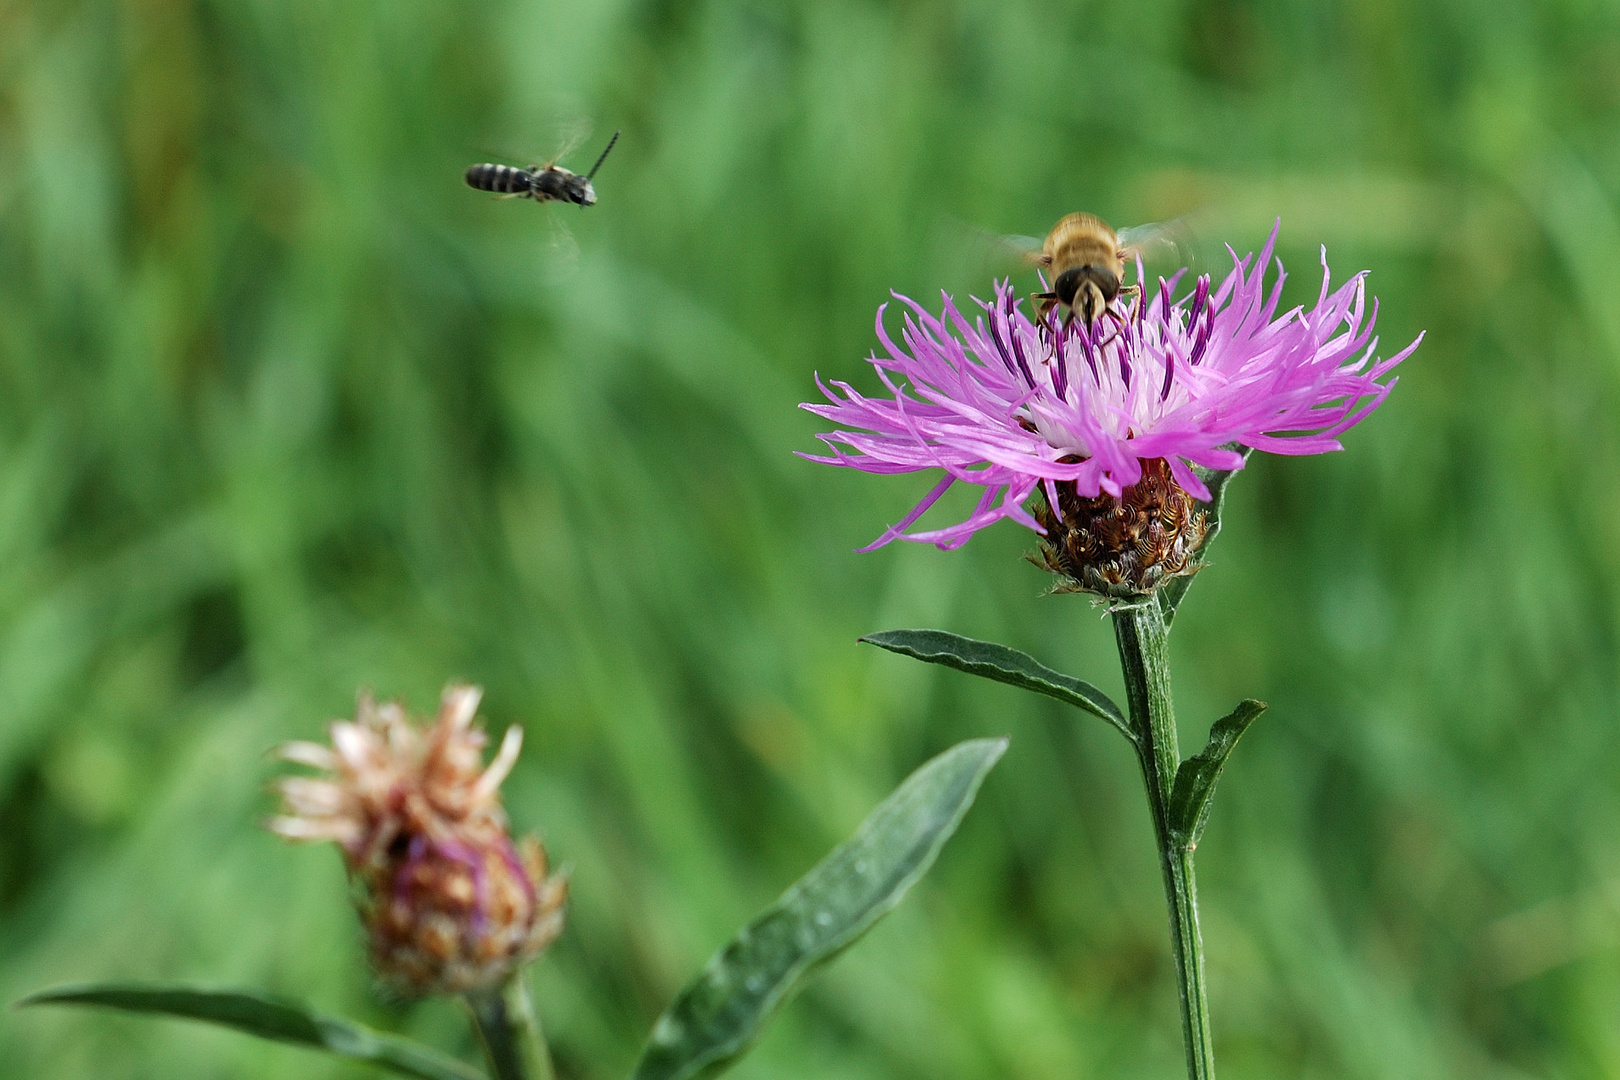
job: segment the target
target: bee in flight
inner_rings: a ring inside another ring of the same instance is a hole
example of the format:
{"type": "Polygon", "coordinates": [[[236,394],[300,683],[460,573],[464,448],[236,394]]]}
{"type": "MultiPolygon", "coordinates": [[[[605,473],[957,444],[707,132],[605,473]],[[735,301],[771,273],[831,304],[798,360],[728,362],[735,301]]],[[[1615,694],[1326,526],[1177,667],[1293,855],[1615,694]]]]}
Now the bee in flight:
{"type": "Polygon", "coordinates": [[[1033,296],[1043,320],[1057,307],[1065,308],[1065,327],[1078,316],[1089,331],[1121,294],[1140,295],[1140,284],[1122,285],[1127,258],[1154,241],[1170,242],[1166,236],[1168,226],[1155,223],[1117,232],[1095,215],[1078,212],[1062,217],[1043,241],[1025,237],[1006,237],[1006,243],[1021,250],[1026,261],[1044,269],[1049,276],[1049,291],[1037,293],[1033,296]]]}
{"type": "Polygon", "coordinates": [[[495,163],[476,164],[466,169],[465,182],[471,187],[512,197],[528,197],[540,202],[551,201],[569,202],[583,207],[596,204],[597,198],[591,181],[616,143],[620,133],[616,131],[589,172],[581,175],[553,164],[522,169],[495,163]]]}

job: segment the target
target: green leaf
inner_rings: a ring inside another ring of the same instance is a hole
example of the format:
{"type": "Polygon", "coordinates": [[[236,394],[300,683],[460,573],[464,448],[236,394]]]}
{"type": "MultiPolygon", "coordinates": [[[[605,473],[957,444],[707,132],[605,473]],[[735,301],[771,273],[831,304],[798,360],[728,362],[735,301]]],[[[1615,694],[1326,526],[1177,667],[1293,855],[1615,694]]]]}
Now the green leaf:
{"type": "Polygon", "coordinates": [[[400,1074],[426,1080],[487,1080],[482,1072],[429,1047],[375,1031],[343,1019],[315,1013],[298,1004],[251,991],[210,990],[187,987],[121,983],[105,983],[62,987],[37,993],[17,1002],[18,1007],[46,1004],[90,1005],[211,1022],[272,1041],[306,1046],[348,1058],[367,1061],[400,1074]]]}
{"type": "MultiPolygon", "coordinates": [[[[1212,499],[1203,507],[1206,517],[1206,533],[1194,555],[1201,560],[1220,531],[1226,484],[1238,470],[1212,470],[1194,466],[1194,472],[1207,485],[1212,499]]],[[[1176,610],[1196,575],[1173,577],[1156,592],[1167,628],[1173,620],[1176,610]]],[[[1234,444],[1228,444],[1222,448],[1236,450],[1247,461],[1253,452],[1253,448],[1234,444]]]]}
{"type": "Polygon", "coordinates": [[[749,1046],[767,1021],[812,970],[852,944],[899,901],[930,866],[971,805],[982,780],[1007,747],[1006,738],[970,740],[959,744],[920,767],[878,806],[855,833],[789,889],[773,905],[736,935],[681,992],[654,1026],[632,1080],[678,1080],[719,1074],[749,1046]]]}
{"type": "Polygon", "coordinates": [[[1134,743],[1136,738],[1122,710],[1103,691],[1091,684],[1048,668],[1026,654],[1006,646],[976,640],[940,630],[896,630],[868,635],[859,640],[891,651],[1044,694],[1080,708],[1107,721],[1134,743]]]}
{"type": "Polygon", "coordinates": [[[1228,755],[1248,726],[1266,710],[1267,704],[1254,700],[1244,700],[1232,713],[1213,724],[1206,747],[1196,755],[1183,761],[1177,769],[1168,810],[1172,834],[1180,844],[1189,848],[1195,846],[1201,837],[1208,817],[1211,797],[1228,755]]]}

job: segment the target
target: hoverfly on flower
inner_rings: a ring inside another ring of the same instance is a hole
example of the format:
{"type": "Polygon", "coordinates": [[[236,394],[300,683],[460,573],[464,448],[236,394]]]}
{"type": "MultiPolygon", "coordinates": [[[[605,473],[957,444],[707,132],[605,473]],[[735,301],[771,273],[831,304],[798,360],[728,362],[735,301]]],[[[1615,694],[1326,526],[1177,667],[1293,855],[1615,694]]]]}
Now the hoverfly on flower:
{"type": "Polygon", "coordinates": [[[1184,219],[1116,230],[1098,216],[1079,211],[1060,218],[1044,239],[1015,235],[998,237],[999,246],[1016,255],[1021,262],[1042,269],[1046,288],[1031,297],[1043,322],[1055,308],[1063,308],[1065,325],[1078,317],[1089,329],[1108,312],[1118,314],[1113,304],[1121,296],[1140,296],[1141,284],[1124,284],[1127,263],[1159,247],[1180,253],[1181,245],[1174,237],[1184,226],[1184,219]]]}

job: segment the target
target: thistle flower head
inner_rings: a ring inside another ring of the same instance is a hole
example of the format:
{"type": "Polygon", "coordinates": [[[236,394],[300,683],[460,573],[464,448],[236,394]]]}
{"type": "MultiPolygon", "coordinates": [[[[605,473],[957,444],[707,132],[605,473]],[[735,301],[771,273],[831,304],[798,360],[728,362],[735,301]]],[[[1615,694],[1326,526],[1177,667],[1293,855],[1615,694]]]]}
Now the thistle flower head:
{"type": "MultiPolygon", "coordinates": [[[[1232,255],[1234,267],[1218,285],[1204,275],[1176,299],[1181,274],[1118,304],[1093,323],[1030,318],[1006,281],[971,322],[946,295],[940,318],[909,299],[900,342],[892,340],[878,312],[877,333],[885,354],[869,358],[888,394],[870,398],[844,382],[817,382],[828,402],[802,406],[840,427],[819,437],[833,453],[809,459],[883,474],[941,468],[945,475],[914,509],[863,551],[903,538],[952,549],[995,520],[1009,518],[1045,536],[1047,560],[1079,543],[1055,532],[1083,502],[1104,496],[1122,506],[1145,477],[1157,491],[1161,466],[1171,487],[1201,501],[1211,494],[1194,469],[1236,470],[1245,462],[1235,445],[1295,456],[1341,449],[1338,437],[1384,400],[1396,381],[1388,373],[1416,347],[1421,337],[1389,359],[1375,359],[1376,300],[1368,311],[1362,273],[1332,291],[1324,248],[1322,288],[1314,306],[1277,313],[1284,277],[1281,268],[1268,291],[1264,279],[1277,236],[1274,230],[1258,258],[1232,255]],[[978,505],[965,520],[942,528],[906,531],[957,481],[983,488],[978,505]]],[[[1127,593],[1197,566],[1169,551],[1153,581],[1125,583],[1127,593]]],[[[1175,509],[1179,521],[1192,524],[1191,504],[1175,509]]]]}
{"type": "Polygon", "coordinates": [[[521,745],[521,728],[509,728],[492,763],[483,766],[484,732],[472,725],[482,691],[472,686],[447,686],[435,724],[423,730],[412,724],[399,703],[378,703],[363,693],[355,721],[336,721],[330,725],[331,745],[295,741],[280,748],[283,759],[325,771],[325,777],[288,776],[277,782],[286,811],[269,822],[270,830],[294,840],[336,841],[357,894],[357,906],[368,933],[374,968],[394,989],[409,995],[458,992],[497,984],[518,964],[540,953],[561,931],[567,882],[547,875],[546,851],[531,837],[514,846],[497,790],[515,762],[521,745]]]}

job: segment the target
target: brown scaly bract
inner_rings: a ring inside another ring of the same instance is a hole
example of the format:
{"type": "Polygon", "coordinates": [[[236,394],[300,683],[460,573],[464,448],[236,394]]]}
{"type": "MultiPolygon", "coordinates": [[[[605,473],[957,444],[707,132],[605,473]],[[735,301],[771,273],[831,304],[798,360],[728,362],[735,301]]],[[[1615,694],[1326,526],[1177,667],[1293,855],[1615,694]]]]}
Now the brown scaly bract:
{"type": "Polygon", "coordinates": [[[1206,515],[1176,482],[1163,458],[1142,460],[1142,479],[1115,498],[1105,493],[1091,499],[1077,495],[1073,483],[1057,482],[1061,521],[1043,494],[1032,507],[1035,518],[1046,531],[1040,547],[1040,564],[1066,580],[1056,591],[1088,591],[1119,600],[1145,595],[1172,576],[1193,574],[1201,567],[1196,555],[1206,533],[1206,515]]]}
{"type": "Polygon", "coordinates": [[[406,995],[453,993],[492,986],[555,939],[562,927],[567,881],[548,874],[545,849],[531,837],[514,846],[497,790],[516,760],[522,741],[519,727],[509,728],[492,763],[482,766],[486,734],[472,725],[482,691],[472,686],[447,686],[435,724],[423,730],[414,726],[398,703],[378,703],[364,693],[355,719],[331,724],[331,747],[311,742],[291,742],[280,749],[285,760],[324,770],[328,777],[286,777],[278,782],[286,813],[269,821],[270,830],[296,840],[337,841],[350,878],[358,887],[356,904],[368,934],[373,965],[386,984],[406,995]]]}

